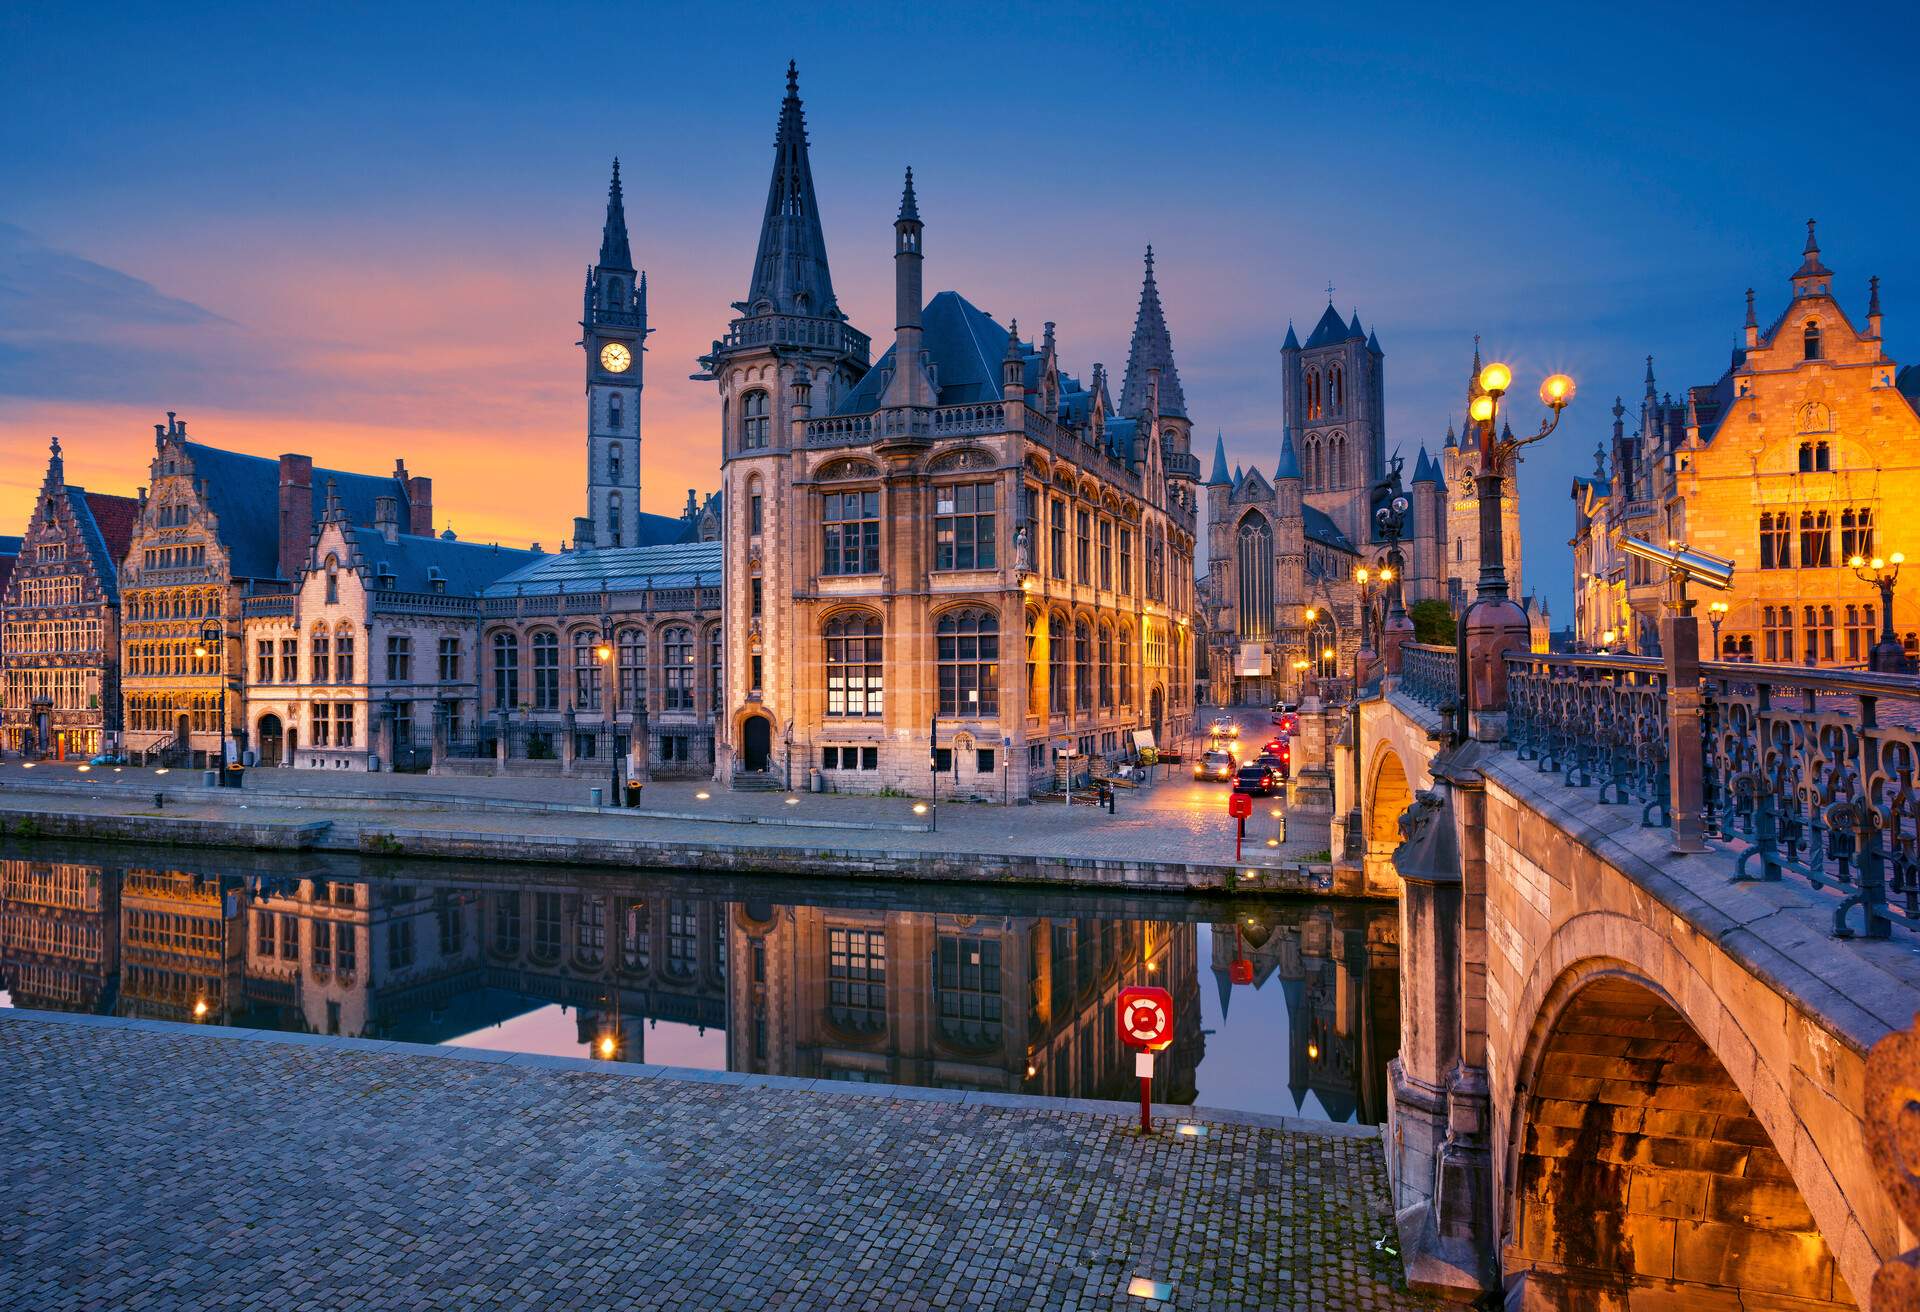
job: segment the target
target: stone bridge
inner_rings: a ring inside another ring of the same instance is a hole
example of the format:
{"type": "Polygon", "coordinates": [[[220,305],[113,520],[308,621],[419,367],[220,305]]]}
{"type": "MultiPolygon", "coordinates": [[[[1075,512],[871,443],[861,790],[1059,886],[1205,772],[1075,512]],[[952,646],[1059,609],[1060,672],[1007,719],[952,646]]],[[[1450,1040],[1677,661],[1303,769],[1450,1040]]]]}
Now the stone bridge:
{"type": "Polygon", "coordinates": [[[1464,1300],[1498,1291],[1509,1309],[1920,1307],[1909,1250],[1920,1227],[1920,1186],[1889,1159],[1920,1163],[1920,1039],[1889,1039],[1872,1074],[1868,1052],[1920,1010],[1919,734],[1881,726],[1901,698],[1920,716],[1920,684],[1783,667],[1704,667],[1699,706],[1669,696],[1659,660],[1507,656],[1492,695],[1465,687],[1451,649],[1408,646],[1392,654],[1335,755],[1336,846],[1372,885],[1401,891],[1402,1037],[1393,1069],[1389,1148],[1409,1279],[1464,1300]],[[1904,1133],[1904,1158],[1871,1145],[1904,1133]],[[1699,734],[1698,758],[1675,739],[1699,734]]]}

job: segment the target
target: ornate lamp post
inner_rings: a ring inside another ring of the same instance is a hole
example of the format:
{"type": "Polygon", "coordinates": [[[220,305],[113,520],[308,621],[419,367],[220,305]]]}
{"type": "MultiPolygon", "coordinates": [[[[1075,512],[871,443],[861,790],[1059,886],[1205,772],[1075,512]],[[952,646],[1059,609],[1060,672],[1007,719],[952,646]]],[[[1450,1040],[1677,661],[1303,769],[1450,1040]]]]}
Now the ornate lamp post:
{"type": "Polygon", "coordinates": [[[1618,636],[1617,630],[1610,628],[1603,632],[1601,649],[1599,654],[1605,655],[1610,654],[1618,636]]]}
{"type": "Polygon", "coordinates": [[[601,639],[595,650],[595,656],[605,670],[606,692],[606,718],[611,788],[607,804],[617,807],[623,803],[617,741],[619,706],[619,670],[614,663],[616,654],[615,635],[610,617],[604,617],[601,639]]]}
{"type": "Polygon", "coordinates": [[[229,726],[227,702],[228,681],[227,658],[227,633],[219,621],[209,620],[201,626],[193,655],[203,659],[217,651],[220,692],[219,713],[219,747],[216,777],[220,787],[232,786],[227,768],[228,758],[229,726]]]}
{"type": "Polygon", "coordinates": [[[1479,549],[1482,558],[1476,598],[1467,609],[1465,628],[1469,712],[1468,733],[1479,739],[1497,739],[1505,733],[1507,651],[1528,648],[1530,636],[1526,614],[1509,596],[1504,560],[1501,496],[1520,449],[1551,435],[1575,394],[1574,380],[1558,372],[1543,380],[1538,395],[1551,414],[1538,431],[1522,439],[1501,431],[1498,405],[1513,381],[1511,368],[1497,361],[1483,368],[1478,381],[1482,392],[1471,401],[1470,416],[1478,426],[1479,468],[1474,479],[1479,506],[1479,549]]]}
{"type": "Polygon", "coordinates": [[[1857,554],[1848,559],[1848,564],[1860,580],[1876,587],[1879,593],[1882,620],[1880,637],[1869,653],[1869,669],[1875,672],[1892,673],[1906,673],[1908,664],[1905,652],[1896,636],[1893,621],[1893,600],[1895,585],[1905,558],[1902,552],[1894,552],[1887,558],[1874,557],[1869,560],[1857,554]]]}
{"type": "Polygon", "coordinates": [[[1730,609],[1728,603],[1715,599],[1708,607],[1712,638],[1713,656],[1715,660],[1723,659],[1719,641],[1720,627],[1730,609]]]}

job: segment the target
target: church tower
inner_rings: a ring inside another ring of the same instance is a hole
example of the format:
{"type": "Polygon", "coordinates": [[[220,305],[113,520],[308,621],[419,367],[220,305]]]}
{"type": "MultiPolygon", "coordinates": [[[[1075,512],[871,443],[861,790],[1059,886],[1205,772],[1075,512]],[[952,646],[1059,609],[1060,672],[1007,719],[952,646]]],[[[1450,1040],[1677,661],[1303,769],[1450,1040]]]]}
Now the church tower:
{"type": "Polygon", "coordinates": [[[1282,348],[1284,421],[1296,432],[1306,504],[1326,513],[1354,544],[1363,546],[1372,539],[1370,491],[1385,473],[1383,354],[1376,339],[1363,330],[1356,310],[1350,322],[1343,321],[1330,301],[1303,347],[1290,328],[1282,348]]]}
{"type": "Polygon", "coordinates": [[[585,517],[592,527],[592,539],[578,542],[576,546],[638,546],[641,484],[641,402],[644,342],[647,335],[645,275],[634,270],[625,218],[618,160],[614,160],[599,260],[588,269],[583,301],[582,342],[585,353],[588,412],[588,500],[585,517]]]}

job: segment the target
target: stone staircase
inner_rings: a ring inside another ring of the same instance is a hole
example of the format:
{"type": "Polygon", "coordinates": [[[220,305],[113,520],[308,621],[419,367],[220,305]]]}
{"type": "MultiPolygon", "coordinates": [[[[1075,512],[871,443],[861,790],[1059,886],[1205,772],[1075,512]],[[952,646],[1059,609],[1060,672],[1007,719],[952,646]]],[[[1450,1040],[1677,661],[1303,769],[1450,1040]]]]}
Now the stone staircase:
{"type": "Polygon", "coordinates": [[[731,790],[738,791],[769,792],[783,790],[783,780],[769,772],[753,771],[735,771],[731,778],[731,790]]]}

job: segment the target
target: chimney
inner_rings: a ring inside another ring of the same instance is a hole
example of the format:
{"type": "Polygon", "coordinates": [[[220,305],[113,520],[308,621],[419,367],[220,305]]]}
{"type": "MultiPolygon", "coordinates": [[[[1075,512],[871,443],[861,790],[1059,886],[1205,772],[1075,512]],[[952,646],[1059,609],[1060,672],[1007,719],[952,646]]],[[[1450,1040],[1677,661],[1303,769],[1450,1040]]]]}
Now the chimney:
{"type": "Polygon", "coordinates": [[[397,498],[390,496],[375,497],[374,527],[388,543],[396,542],[399,532],[398,505],[397,498]]]}
{"type": "Polygon", "coordinates": [[[278,562],[280,577],[290,582],[298,578],[304,567],[312,540],[313,527],[312,458],[297,454],[282,454],[279,459],[279,543],[278,562]]]}
{"type": "Polygon", "coordinates": [[[574,518],[574,542],[575,550],[590,549],[595,546],[595,525],[592,517],[580,516],[574,518]]]}
{"type": "Polygon", "coordinates": [[[405,480],[409,512],[408,532],[414,535],[428,537],[433,535],[432,481],[430,477],[420,476],[409,476],[405,480]]]}

